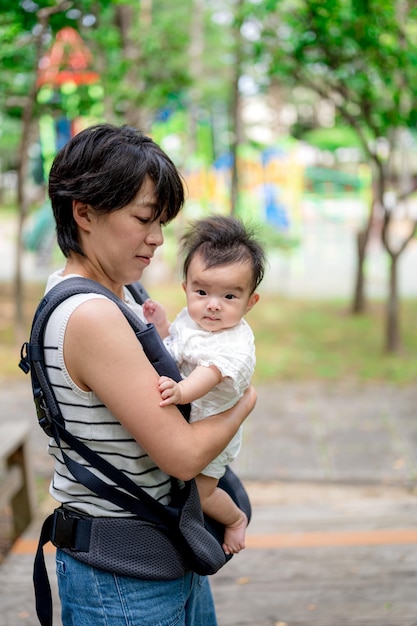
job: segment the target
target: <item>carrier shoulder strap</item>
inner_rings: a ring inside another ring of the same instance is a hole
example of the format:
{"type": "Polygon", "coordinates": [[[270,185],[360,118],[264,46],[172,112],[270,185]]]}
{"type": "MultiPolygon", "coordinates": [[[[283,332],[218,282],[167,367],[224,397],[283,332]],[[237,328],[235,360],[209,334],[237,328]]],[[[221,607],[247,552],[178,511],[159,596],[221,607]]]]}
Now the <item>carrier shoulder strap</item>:
{"type": "Polygon", "coordinates": [[[142,304],[150,297],[144,286],[138,281],[133,283],[126,285],[126,287],[132,295],[135,300],[138,304],[142,304]]]}
{"type": "MultiPolygon", "coordinates": [[[[155,500],[126,475],[67,431],[58,403],[48,377],[44,360],[43,339],[46,325],[51,314],[61,302],[75,294],[84,293],[95,293],[104,295],[116,303],[125,315],[153,366],[161,374],[169,375],[177,380],[181,379],[177,366],[166,350],[153,325],[143,323],[129,307],[110,291],[94,281],[76,277],[63,281],[50,290],[43,298],[35,314],[29,342],[23,345],[20,367],[26,372],[31,372],[33,394],[39,423],[48,435],[53,437],[59,446],[69,470],[77,480],[105,499],[124,509],[155,523],[163,521],[168,525],[172,519],[172,511],[155,500]],[[111,485],[100,479],[83,465],[70,458],[62,448],[61,440],[65,441],[70,448],[78,453],[92,466],[96,468],[118,487],[111,485]]],[[[180,407],[187,417],[189,406],[180,407]]],[[[186,497],[188,489],[183,489],[182,498],[186,497]]]]}
{"type": "MultiPolygon", "coordinates": [[[[31,372],[33,394],[39,422],[42,428],[51,436],[50,425],[54,419],[60,420],[60,411],[46,374],[44,361],[43,340],[45,329],[51,313],[65,300],[74,295],[84,293],[94,293],[103,295],[117,304],[125,316],[141,343],[147,357],[159,374],[168,376],[177,381],[182,380],[177,365],[167,351],[153,325],[142,322],[126,303],[98,282],[80,277],[73,277],[60,282],[44,295],[35,313],[30,336],[30,341],[23,344],[19,366],[25,373],[31,372]]],[[[141,286],[134,284],[127,287],[140,304],[147,296],[146,290],[141,286]]],[[[185,405],[180,408],[185,418],[189,418],[189,407],[185,405]]]]}
{"type": "MultiPolygon", "coordinates": [[[[71,472],[80,483],[84,484],[101,497],[136,515],[154,523],[177,527],[172,522],[177,511],[171,507],[165,507],[155,500],[128,477],[89,448],[66,430],[62,414],[46,372],[43,345],[44,333],[49,317],[59,304],[73,295],[81,293],[95,293],[104,295],[119,306],[141,343],[148,358],[158,372],[164,373],[180,381],[180,376],[177,366],[166,350],[153,325],[143,323],[124,302],[118,298],[113,293],[94,281],[81,278],[70,278],[61,282],[47,293],[40,303],[34,317],[29,342],[22,345],[20,367],[26,373],[31,373],[33,395],[39,423],[48,435],[53,436],[60,448],[65,462],[71,472]],[[60,444],[62,439],[91,465],[112,481],[114,485],[106,483],[84,466],[70,458],[60,444]]],[[[42,626],[52,626],[52,596],[42,547],[51,539],[54,515],[50,515],[45,521],[41,533],[34,563],[33,577],[35,589],[36,609],[38,617],[42,626]]],[[[146,291],[139,285],[132,285],[130,289],[133,296],[140,304],[148,297],[146,291]]],[[[185,500],[196,483],[192,481],[184,484],[181,496],[185,500]]],[[[183,410],[184,417],[189,417],[189,407],[178,407],[183,410]]]]}

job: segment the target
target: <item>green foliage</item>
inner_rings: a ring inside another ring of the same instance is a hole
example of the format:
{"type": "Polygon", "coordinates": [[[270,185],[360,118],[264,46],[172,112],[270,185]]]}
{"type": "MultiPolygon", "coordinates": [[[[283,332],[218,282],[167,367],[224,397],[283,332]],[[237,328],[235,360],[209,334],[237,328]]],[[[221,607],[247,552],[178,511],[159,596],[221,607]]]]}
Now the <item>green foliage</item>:
{"type": "Polygon", "coordinates": [[[260,238],[267,250],[271,250],[278,249],[285,252],[290,252],[299,246],[301,243],[300,237],[282,230],[275,228],[269,224],[263,223],[259,223],[258,230],[260,238]]]}
{"type": "MultiPolygon", "coordinates": [[[[42,53],[47,53],[58,31],[68,25],[78,32],[93,55],[93,70],[99,73],[105,101],[104,108],[106,120],[110,122],[140,124],[147,131],[154,118],[188,106],[193,116],[197,110],[208,120],[213,119],[219,132],[215,133],[220,147],[227,146],[227,118],[230,114],[233,68],[236,59],[235,40],[233,36],[234,15],[238,6],[231,0],[213,0],[209,3],[197,3],[192,0],[182,0],[174,6],[170,0],[153,0],[149,4],[131,0],[76,0],[62,10],[49,16],[47,32],[41,43],[42,53]],[[195,26],[200,12],[201,32],[195,26]],[[192,43],[194,52],[189,51],[192,43]],[[150,13],[145,13],[149,5],[150,13]]],[[[0,72],[0,112],[4,119],[12,117],[20,120],[27,95],[35,83],[37,66],[36,35],[39,30],[40,10],[57,6],[54,0],[25,1],[13,3],[0,0],[0,49],[2,60],[0,72]]],[[[59,88],[53,89],[49,98],[36,103],[34,116],[46,113],[55,116],[63,111],[71,118],[80,115],[92,114],[96,104],[87,87],[80,86],[75,96],[67,97],[59,88]]],[[[240,19],[247,19],[252,7],[252,1],[246,0],[238,5],[244,10],[240,19]]],[[[247,42],[243,41],[249,66],[251,55],[247,42]]]]}
{"type": "Polygon", "coordinates": [[[332,100],[345,119],[359,132],[364,130],[375,138],[388,136],[390,128],[403,126],[410,127],[415,123],[415,113],[417,102],[417,85],[414,79],[417,54],[417,6],[413,3],[404,3],[402,14],[398,2],[391,0],[369,0],[365,2],[346,0],[277,0],[266,7],[261,3],[258,10],[264,26],[261,40],[257,44],[258,57],[268,63],[270,75],[278,77],[290,85],[303,85],[323,97],[332,100]]]}
{"type": "Polygon", "coordinates": [[[110,3],[106,11],[96,10],[96,24],[85,35],[85,41],[100,56],[103,69],[101,78],[107,97],[111,94],[114,110],[121,116],[128,107],[136,103],[138,107],[143,107],[154,112],[164,105],[170,95],[181,91],[184,86],[188,84],[188,67],[185,61],[187,49],[190,14],[190,1],[182,2],[172,11],[172,5],[166,0],[155,0],[152,4],[152,13],[149,23],[141,23],[140,3],[139,2],[110,3]],[[120,29],[118,9],[114,4],[119,4],[120,9],[130,9],[131,22],[127,33],[120,29]]]}
{"type": "Polygon", "coordinates": [[[17,162],[16,164],[19,143],[20,139],[20,122],[16,119],[11,119],[7,120],[7,123],[2,124],[2,119],[0,115],[0,126],[1,130],[0,135],[0,155],[1,171],[8,171],[16,168],[17,162]]]}
{"type": "Polygon", "coordinates": [[[345,148],[348,147],[361,148],[361,146],[356,133],[349,127],[345,126],[335,126],[332,128],[317,128],[305,133],[300,137],[309,144],[325,151],[334,151],[341,147],[345,148]]]}
{"type": "MultiPolygon", "coordinates": [[[[162,106],[170,94],[180,91],[188,82],[188,72],[186,58],[191,0],[180,3],[173,12],[172,5],[166,0],[154,0],[152,20],[149,26],[143,26],[139,21],[138,3],[128,0],[122,3],[103,0],[98,3],[91,0],[76,0],[69,9],[52,15],[49,20],[49,39],[43,42],[45,53],[52,42],[56,33],[65,26],[70,26],[78,31],[94,57],[94,70],[99,72],[104,91],[112,99],[114,115],[123,115],[129,101],[156,110],[162,106]],[[128,9],[132,18],[129,35],[130,43],[125,42],[126,33],[121,32],[118,10],[128,9]]],[[[36,78],[36,60],[34,44],[34,35],[38,22],[37,10],[55,5],[52,1],[40,0],[36,3],[11,3],[0,0],[0,33],[2,64],[0,82],[4,87],[0,101],[0,109],[10,116],[20,117],[26,94],[36,78]]],[[[43,113],[47,105],[50,110],[62,111],[65,107],[61,93],[58,88],[49,102],[41,104],[43,113]]],[[[86,88],[80,88],[80,114],[87,112],[92,103],[86,88]]]]}

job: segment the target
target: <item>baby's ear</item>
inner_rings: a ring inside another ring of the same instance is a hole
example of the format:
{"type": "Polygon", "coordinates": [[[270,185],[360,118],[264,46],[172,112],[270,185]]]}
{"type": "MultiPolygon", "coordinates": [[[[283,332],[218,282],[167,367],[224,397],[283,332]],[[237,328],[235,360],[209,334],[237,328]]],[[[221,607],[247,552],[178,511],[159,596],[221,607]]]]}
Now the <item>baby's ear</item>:
{"type": "Polygon", "coordinates": [[[251,310],[259,300],[260,299],[260,295],[256,292],[253,292],[249,298],[247,306],[247,312],[251,310]]]}
{"type": "Polygon", "coordinates": [[[182,287],[185,293],[186,291],[186,281],[183,281],[182,283],[182,287]]]}

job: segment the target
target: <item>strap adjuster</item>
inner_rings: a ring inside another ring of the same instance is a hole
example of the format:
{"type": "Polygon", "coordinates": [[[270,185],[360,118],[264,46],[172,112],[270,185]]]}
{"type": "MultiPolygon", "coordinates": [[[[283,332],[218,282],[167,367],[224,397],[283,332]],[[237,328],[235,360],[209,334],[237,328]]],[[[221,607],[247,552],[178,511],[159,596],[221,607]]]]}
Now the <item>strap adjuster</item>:
{"type": "Polygon", "coordinates": [[[59,548],[65,548],[76,551],[88,552],[89,548],[91,529],[91,519],[84,519],[62,508],[58,508],[54,512],[51,535],[51,540],[54,545],[59,548]]]}

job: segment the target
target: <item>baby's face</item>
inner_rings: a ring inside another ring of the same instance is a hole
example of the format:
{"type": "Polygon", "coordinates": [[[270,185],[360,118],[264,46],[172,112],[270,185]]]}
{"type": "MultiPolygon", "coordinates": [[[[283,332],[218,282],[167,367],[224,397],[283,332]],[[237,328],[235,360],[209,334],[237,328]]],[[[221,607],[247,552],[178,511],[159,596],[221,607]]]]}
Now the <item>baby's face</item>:
{"type": "Polygon", "coordinates": [[[208,268],[204,264],[200,255],[196,254],[192,259],[189,266],[186,280],[183,285],[187,298],[188,311],[191,318],[204,330],[215,332],[236,326],[245,314],[252,308],[259,298],[258,294],[251,293],[252,271],[250,263],[236,263],[208,268]]]}

